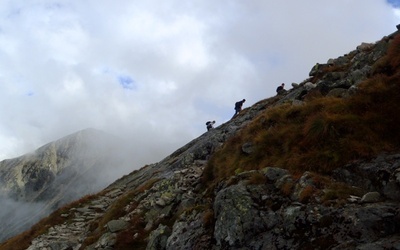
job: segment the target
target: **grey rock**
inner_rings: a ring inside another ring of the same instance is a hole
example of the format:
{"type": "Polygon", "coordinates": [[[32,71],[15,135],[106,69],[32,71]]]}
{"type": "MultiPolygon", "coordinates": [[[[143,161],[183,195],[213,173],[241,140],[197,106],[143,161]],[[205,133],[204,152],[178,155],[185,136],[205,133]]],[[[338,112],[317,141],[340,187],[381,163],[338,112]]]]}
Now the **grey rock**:
{"type": "Polygon", "coordinates": [[[269,168],[264,168],[262,171],[269,181],[275,182],[276,181],[284,176],[288,174],[288,171],[284,169],[280,168],[268,167],[269,168]]]}
{"type": "Polygon", "coordinates": [[[361,45],[357,46],[357,50],[362,51],[371,50],[374,46],[374,44],[372,43],[367,43],[363,42],[361,45]]]}
{"type": "Polygon", "coordinates": [[[185,213],[174,223],[172,232],[168,239],[166,248],[167,250],[182,249],[206,249],[210,246],[211,240],[211,235],[208,234],[204,224],[204,219],[205,213],[209,213],[207,210],[203,212],[198,212],[194,211],[187,213],[185,213]]]}
{"type": "Polygon", "coordinates": [[[306,82],[305,85],[304,85],[307,90],[309,90],[314,88],[318,85],[317,84],[313,84],[312,82],[306,82]]]}
{"type": "Polygon", "coordinates": [[[330,90],[327,95],[328,96],[342,98],[349,96],[348,93],[347,89],[339,88],[335,88],[331,90],[330,90]]]}
{"type": "Polygon", "coordinates": [[[248,143],[244,143],[242,146],[242,152],[247,153],[245,154],[250,154],[254,151],[253,144],[250,142],[246,142],[248,143]]]}
{"type": "Polygon", "coordinates": [[[116,232],[126,229],[129,224],[125,221],[121,220],[112,220],[108,222],[107,225],[108,230],[113,233],[116,232]]]}
{"type": "Polygon", "coordinates": [[[361,199],[361,202],[365,203],[378,202],[380,199],[381,195],[377,192],[370,192],[366,193],[361,199]]]}
{"type": "Polygon", "coordinates": [[[164,200],[165,199],[159,198],[157,200],[156,198],[155,204],[156,204],[163,207],[167,204],[166,203],[164,200]]]}
{"type": "Polygon", "coordinates": [[[171,232],[171,231],[167,226],[160,224],[157,229],[153,230],[150,234],[149,236],[149,240],[147,245],[146,250],[156,250],[165,249],[166,247],[168,237],[171,232]]]}
{"type": "Polygon", "coordinates": [[[316,63],[318,64],[314,65],[310,72],[309,71],[309,76],[315,76],[324,72],[322,71],[330,66],[331,65],[325,64],[316,63]]]}
{"type": "Polygon", "coordinates": [[[116,241],[116,235],[117,234],[108,232],[104,234],[103,234],[96,244],[95,247],[95,249],[106,249],[115,245],[116,241]]]}
{"type": "Polygon", "coordinates": [[[227,244],[229,246],[243,245],[246,240],[261,232],[267,228],[267,226],[263,219],[260,217],[260,213],[254,209],[254,204],[247,191],[243,185],[239,184],[240,185],[235,185],[222,190],[218,193],[214,203],[214,210],[216,221],[214,231],[214,237],[217,241],[217,245],[223,245],[227,244]]]}

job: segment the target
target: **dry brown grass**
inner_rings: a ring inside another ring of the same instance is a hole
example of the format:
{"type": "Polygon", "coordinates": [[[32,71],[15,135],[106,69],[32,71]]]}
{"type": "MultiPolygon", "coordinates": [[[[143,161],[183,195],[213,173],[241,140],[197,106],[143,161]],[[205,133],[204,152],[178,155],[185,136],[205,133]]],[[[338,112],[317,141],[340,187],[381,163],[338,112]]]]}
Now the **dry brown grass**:
{"type": "Polygon", "coordinates": [[[315,188],[313,186],[309,185],[308,185],[300,192],[299,197],[299,201],[303,203],[305,203],[309,201],[311,199],[315,192],[315,188]]]}
{"type": "Polygon", "coordinates": [[[288,196],[290,196],[292,194],[294,187],[294,183],[292,182],[285,182],[281,187],[280,189],[283,195],[288,196]]]}
{"type": "Polygon", "coordinates": [[[235,174],[235,170],[240,169],[244,171],[256,170],[271,166],[279,167],[301,172],[307,170],[323,174],[328,174],[338,167],[357,159],[373,157],[384,151],[392,151],[400,148],[400,131],[397,126],[400,122],[400,106],[398,100],[400,93],[400,37],[394,40],[388,52],[388,58],[381,62],[381,67],[391,67],[393,72],[389,75],[379,74],[374,75],[359,86],[359,93],[347,99],[320,96],[310,99],[302,106],[293,106],[287,104],[267,109],[237,135],[226,142],[224,146],[212,156],[204,172],[203,182],[207,183],[220,180],[235,174]],[[252,142],[254,149],[253,153],[246,155],[241,150],[241,146],[248,142],[252,142]]]}
{"type": "Polygon", "coordinates": [[[214,224],[214,211],[212,209],[208,209],[204,212],[203,217],[203,223],[205,228],[212,228],[214,224]]]}
{"type": "Polygon", "coordinates": [[[247,182],[248,185],[256,185],[265,184],[267,181],[267,179],[264,174],[263,174],[259,172],[256,172],[251,174],[247,182]]]}
{"type": "Polygon", "coordinates": [[[398,34],[392,41],[387,53],[387,57],[388,57],[390,61],[389,63],[393,72],[396,72],[398,69],[400,65],[400,37],[398,34]]]}
{"type": "Polygon", "coordinates": [[[323,195],[321,197],[321,202],[328,204],[329,202],[331,205],[333,200],[335,204],[340,204],[352,195],[360,197],[364,194],[364,191],[360,189],[350,186],[344,183],[336,182],[332,182],[327,185],[323,195]]]}

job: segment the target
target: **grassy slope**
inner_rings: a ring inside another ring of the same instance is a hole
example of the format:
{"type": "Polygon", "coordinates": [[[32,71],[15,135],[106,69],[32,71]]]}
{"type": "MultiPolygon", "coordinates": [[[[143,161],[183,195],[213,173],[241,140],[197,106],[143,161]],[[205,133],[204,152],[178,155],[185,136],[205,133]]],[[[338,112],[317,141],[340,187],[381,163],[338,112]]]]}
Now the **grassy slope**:
{"type": "Polygon", "coordinates": [[[349,98],[324,97],[320,94],[308,100],[301,106],[284,105],[266,110],[249,125],[238,135],[228,141],[221,150],[214,154],[205,170],[203,182],[214,182],[230,176],[238,172],[246,170],[260,169],[271,166],[285,168],[295,172],[311,171],[322,174],[329,174],[332,170],[356,159],[372,157],[384,151],[394,151],[399,149],[400,143],[400,106],[398,102],[400,95],[400,36],[397,36],[392,42],[387,55],[379,60],[373,68],[374,72],[372,76],[360,85],[358,93],[349,98]],[[242,145],[251,142],[255,151],[249,155],[244,154],[241,149],[242,145]]]}

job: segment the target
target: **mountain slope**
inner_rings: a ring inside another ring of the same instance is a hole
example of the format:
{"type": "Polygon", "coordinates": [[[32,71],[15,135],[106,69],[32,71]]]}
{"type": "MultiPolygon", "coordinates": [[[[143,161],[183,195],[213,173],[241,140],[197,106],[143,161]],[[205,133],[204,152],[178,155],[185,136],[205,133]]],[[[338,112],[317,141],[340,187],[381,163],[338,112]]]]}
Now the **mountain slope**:
{"type": "Polygon", "coordinates": [[[4,239],[9,236],[21,232],[22,228],[27,228],[44,216],[58,208],[85,195],[99,191],[124,172],[123,168],[124,152],[118,149],[121,142],[114,137],[103,132],[92,129],[87,129],[70,135],[43,146],[30,154],[0,162],[0,173],[1,195],[3,207],[1,214],[0,239],[4,239]]]}
{"type": "Polygon", "coordinates": [[[46,247],[53,249],[398,249],[400,242],[400,131],[396,129],[398,109],[397,101],[400,94],[400,38],[396,32],[373,44],[361,44],[355,51],[312,68],[309,78],[282,95],[263,100],[244,110],[232,120],[200,136],[158,163],[146,166],[119,179],[98,194],[85,197],[58,210],[24,233],[3,243],[0,249],[40,249],[46,247]]]}

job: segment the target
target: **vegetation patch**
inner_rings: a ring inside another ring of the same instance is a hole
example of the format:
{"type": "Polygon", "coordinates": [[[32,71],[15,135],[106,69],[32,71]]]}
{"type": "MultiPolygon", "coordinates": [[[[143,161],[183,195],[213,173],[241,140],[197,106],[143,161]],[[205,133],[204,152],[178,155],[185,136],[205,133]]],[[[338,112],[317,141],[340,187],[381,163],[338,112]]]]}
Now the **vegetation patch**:
{"type": "Polygon", "coordinates": [[[344,183],[333,182],[327,186],[323,191],[323,193],[321,196],[321,202],[325,204],[332,204],[332,201],[335,201],[335,203],[348,199],[351,195],[361,197],[364,193],[364,191],[358,188],[350,186],[344,183]]]}
{"type": "Polygon", "coordinates": [[[398,35],[393,41],[384,60],[379,61],[379,68],[390,68],[385,74],[375,74],[358,86],[358,92],[349,98],[341,98],[320,96],[308,100],[301,106],[294,106],[286,104],[267,109],[236,135],[228,140],[210,159],[204,171],[203,181],[207,186],[211,182],[216,182],[233,175],[239,169],[243,171],[256,170],[271,166],[283,168],[296,172],[311,171],[325,175],[353,160],[371,158],[382,152],[390,152],[400,148],[400,131],[397,126],[400,122],[398,99],[400,91],[400,39],[398,35]],[[241,147],[246,143],[251,143],[253,147],[251,154],[244,154],[241,147]]]}

